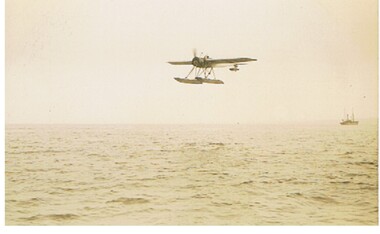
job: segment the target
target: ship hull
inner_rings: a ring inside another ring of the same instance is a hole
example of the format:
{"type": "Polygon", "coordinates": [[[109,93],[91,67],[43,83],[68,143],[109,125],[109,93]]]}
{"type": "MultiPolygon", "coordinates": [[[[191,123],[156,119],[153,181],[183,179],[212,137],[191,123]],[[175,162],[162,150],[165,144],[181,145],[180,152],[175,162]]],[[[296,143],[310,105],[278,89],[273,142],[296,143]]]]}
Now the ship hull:
{"type": "Polygon", "coordinates": [[[358,125],[359,122],[357,121],[352,121],[350,122],[342,122],[339,124],[344,125],[358,125]]]}

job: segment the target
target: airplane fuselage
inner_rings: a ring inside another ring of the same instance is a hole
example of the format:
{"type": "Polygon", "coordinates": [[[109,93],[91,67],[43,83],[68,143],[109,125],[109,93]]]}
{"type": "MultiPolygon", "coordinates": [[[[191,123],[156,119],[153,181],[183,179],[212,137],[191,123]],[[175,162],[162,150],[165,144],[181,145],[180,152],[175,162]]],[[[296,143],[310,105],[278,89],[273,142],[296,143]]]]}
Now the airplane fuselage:
{"type": "Polygon", "coordinates": [[[192,65],[199,68],[205,68],[212,67],[210,63],[208,63],[207,59],[210,57],[206,56],[204,57],[194,57],[192,60],[192,65]]]}

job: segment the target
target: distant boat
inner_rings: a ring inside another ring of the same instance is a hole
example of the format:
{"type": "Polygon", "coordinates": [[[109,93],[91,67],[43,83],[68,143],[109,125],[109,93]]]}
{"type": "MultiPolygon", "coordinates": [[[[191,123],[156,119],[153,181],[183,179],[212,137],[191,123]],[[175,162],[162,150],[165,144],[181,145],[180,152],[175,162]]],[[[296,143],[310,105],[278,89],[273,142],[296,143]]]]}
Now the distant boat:
{"type": "Polygon", "coordinates": [[[342,119],[343,120],[339,123],[342,125],[358,125],[359,121],[355,121],[354,117],[354,113],[352,111],[352,119],[350,119],[348,113],[347,116],[346,120],[342,119]]]}

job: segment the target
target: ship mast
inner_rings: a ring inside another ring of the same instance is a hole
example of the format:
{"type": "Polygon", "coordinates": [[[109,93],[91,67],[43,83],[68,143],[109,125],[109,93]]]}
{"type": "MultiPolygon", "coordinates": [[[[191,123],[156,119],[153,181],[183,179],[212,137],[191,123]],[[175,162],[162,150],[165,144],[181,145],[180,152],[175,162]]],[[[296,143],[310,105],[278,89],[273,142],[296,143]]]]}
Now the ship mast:
{"type": "Polygon", "coordinates": [[[344,107],[343,120],[342,118],[343,122],[346,115],[346,111],[344,107]]]}

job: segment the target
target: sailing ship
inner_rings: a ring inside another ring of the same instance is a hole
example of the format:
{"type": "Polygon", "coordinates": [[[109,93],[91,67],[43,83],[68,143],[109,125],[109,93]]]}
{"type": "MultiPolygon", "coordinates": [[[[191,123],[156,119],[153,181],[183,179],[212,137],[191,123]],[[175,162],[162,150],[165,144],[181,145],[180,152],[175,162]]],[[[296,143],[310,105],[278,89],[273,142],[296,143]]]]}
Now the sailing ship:
{"type": "Polygon", "coordinates": [[[355,121],[354,116],[354,112],[352,112],[352,118],[350,119],[348,114],[345,116],[347,116],[345,120],[343,118],[342,121],[339,123],[342,125],[358,125],[359,121],[355,121]]]}

